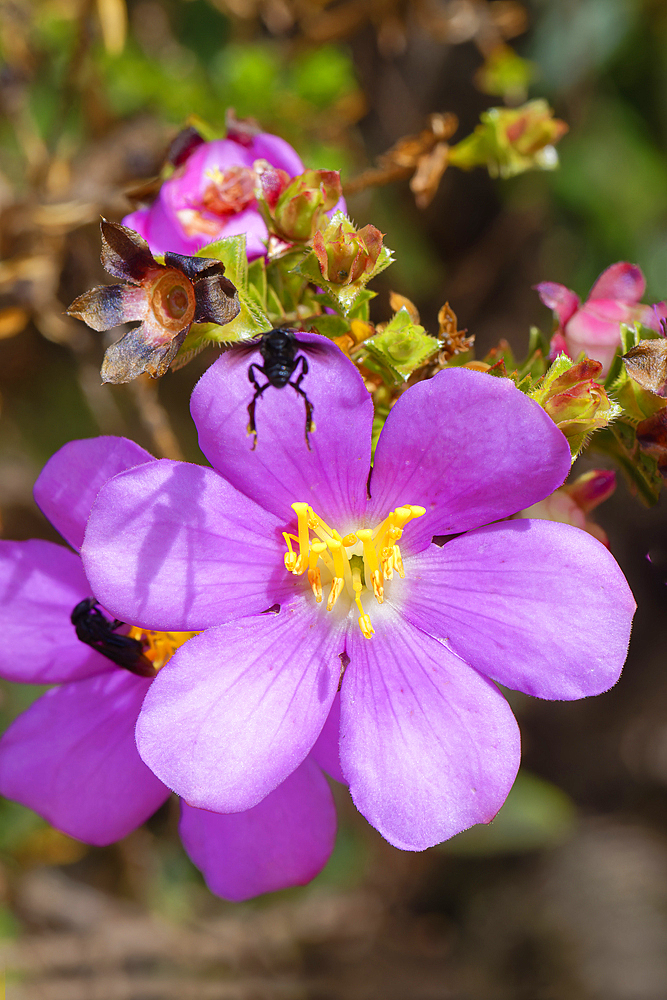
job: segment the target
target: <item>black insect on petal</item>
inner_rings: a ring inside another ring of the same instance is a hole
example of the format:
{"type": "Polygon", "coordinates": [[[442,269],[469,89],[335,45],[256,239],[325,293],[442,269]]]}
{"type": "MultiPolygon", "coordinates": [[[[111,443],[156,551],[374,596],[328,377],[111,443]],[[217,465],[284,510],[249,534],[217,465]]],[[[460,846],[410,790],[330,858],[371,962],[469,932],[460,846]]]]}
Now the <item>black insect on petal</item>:
{"type": "Polygon", "coordinates": [[[116,664],[142,677],[154,677],[156,673],[155,667],[144,653],[142,643],[137,639],[116,631],[125,624],[119,620],[109,621],[99,609],[97,601],[93,598],[86,598],[75,606],[70,616],[76,632],[77,638],[116,664]]]}

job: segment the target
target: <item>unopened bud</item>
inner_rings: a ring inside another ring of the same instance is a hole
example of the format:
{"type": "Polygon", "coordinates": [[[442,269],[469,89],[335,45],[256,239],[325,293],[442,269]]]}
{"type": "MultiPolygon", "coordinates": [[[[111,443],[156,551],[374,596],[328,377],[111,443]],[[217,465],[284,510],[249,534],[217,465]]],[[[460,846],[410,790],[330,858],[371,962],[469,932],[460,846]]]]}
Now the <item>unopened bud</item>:
{"type": "Polygon", "coordinates": [[[486,166],[492,176],[508,177],[532,169],[554,169],[558,163],[558,158],[554,145],[568,129],[567,123],[553,117],[553,112],[545,100],[534,100],[518,108],[492,108],[480,115],[481,122],[473,133],[449,149],[449,163],[463,169],[471,169],[477,166],[486,166]]]}
{"type": "Polygon", "coordinates": [[[325,280],[338,285],[349,285],[361,279],[364,275],[372,273],[382,249],[383,235],[375,226],[369,224],[357,231],[351,222],[344,218],[336,223],[330,223],[324,231],[317,231],[313,238],[313,249],[319,263],[322,276],[325,280]]]}
{"type": "Polygon", "coordinates": [[[263,208],[268,227],[273,234],[288,242],[304,242],[310,240],[316,231],[327,223],[326,212],[330,211],[343,196],[339,173],[335,171],[315,170],[307,171],[295,178],[281,190],[279,172],[266,171],[260,175],[258,194],[259,205],[263,208]]]}
{"type": "Polygon", "coordinates": [[[557,489],[550,496],[515,515],[520,518],[529,518],[544,519],[572,525],[590,533],[608,547],[607,535],[602,528],[586,516],[592,510],[614,493],[615,485],[615,472],[606,470],[591,470],[565,486],[557,489]]]}
{"type": "Polygon", "coordinates": [[[621,407],[609,398],[604,388],[596,379],[602,371],[601,363],[587,358],[575,364],[564,355],[560,355],[545,376],[541,384],[531,395],[542,406],[566,437],[574,457],[580,451],[588,436],[594,431],[606,426],[621,413],[621,407]]]}

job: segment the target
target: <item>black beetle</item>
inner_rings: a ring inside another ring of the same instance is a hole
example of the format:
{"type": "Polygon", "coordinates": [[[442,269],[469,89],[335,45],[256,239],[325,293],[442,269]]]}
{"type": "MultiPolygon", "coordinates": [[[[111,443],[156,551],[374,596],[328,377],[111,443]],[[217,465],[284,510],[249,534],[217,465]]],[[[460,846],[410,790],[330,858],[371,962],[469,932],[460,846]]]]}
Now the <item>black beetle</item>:
{"type": "Polygon", "coordinates": [[[154,677],[156,673],[154,666],[144,653],[142,644],[139,640],[116,632],[124,623],[116,619],[109,621],[98,608],[98,602],[93,598],[86,598],[77,604],[71,614],[71,621],[75,628],[78,639],[91,647],[121,667],[143,677],[154,677]]]}
{"type": "Polygon", "coordinates": [[[256,402],[269,386],[280,388],[291,385],[295,392],[303,398],[306,412],[305,427],[305,441],[310,451],[309,433],[315,430],[313,419],[314,406],[301,386],[302,381],[309,370],[308,362],[303,352],[314,354],[323,353],[323,349],[314,343],[306,343],[297,339],[296,331],[287,328],[279,327],[265,333],[248,344],[241,345],[245,353],[259,348],[263,361],[263,365],[251,364],[248,369],[248,377],[255,389],[254,397],[248,406],[249,423],[247,432],[254,435],[252,450],[254,450],[257,442],[257,434],[255,414],[256,402]],[[268,379],[261,387],[254,372],[260,372],[268,379]],[[301,369],[294,382],[292,379],[300,365],[301,369]]]}

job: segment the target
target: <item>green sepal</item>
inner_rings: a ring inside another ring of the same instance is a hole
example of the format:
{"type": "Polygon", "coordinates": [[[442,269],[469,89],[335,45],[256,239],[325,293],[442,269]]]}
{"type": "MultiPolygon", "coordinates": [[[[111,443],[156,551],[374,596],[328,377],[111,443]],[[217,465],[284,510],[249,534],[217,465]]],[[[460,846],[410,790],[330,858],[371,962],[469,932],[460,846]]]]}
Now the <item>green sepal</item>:
{"type": "Polygon", "coordinates": [[[248,290],[250,294],[264,311],[268,313],[267,304],[267,289],[268,285],[267,278],[266,259],[264,256],[260,256],[248,265],[248,290]]]}
{"type": "Polygon", "coordinates": [[[598,431],[594,439],[593,449],[611,457],[617,462],[621,469],[632,493],[637,495],[649,507],[655,505],[659,498],[663,482],[656,459],[642,450],[637,443],[634,426],[621,418],[612,425],[598,431]]]}
{"type": "Polygon", "coordinates": [[[304,327],[330,339],[334,339],[350,332],[350,324],[349,320],[339,315],[323,313],[323,314],[316,316],[310,318],[302,324],[304,327]]]}
{"type": "Polygon", "coordinates": [[[534,400],[542,405],[549,396],[553,382],[575,366],[576,362],[563,353],[560,353],[546,372],[538,386],[532,391],[531,396],[534,400]]]}
{"type": "Polygon", "coordinates": [[[418,368],[438,351],[439,345],[436,339],[425,332],[424,327],[413,323],[407,310],[404,306],[395,314],[382,332],[364,342],[364,347],[370,357],[388,368],[394,379],[398,376],[400,382],[404,381],[418,368]]]}
{"type": "Polygon", "coordinates": [[[180,353],[199,348],[204,341],[216,343],[233,343],[254,338],[271,329],[272,325],[261,303],[261,298],[256,289],[250,291],[248,281],[248,268],[245,233],[219,240],[197,251],[196,256],[220,260],[225,266],[225,275],[237,288],[241,309],[239,315],[228,324],[222,326],[215,324],[198,324],[193,326],[183,344],[180,353]]]}
{"type": "Polygon", "coordinates": [[[369,305],[371,300],[377,296],[377,292],[364,287],[359,293],[353,305],[346,315],[349,320],[360,320],[368,323],[370,315],[370,310],[369,305]]]}
{"type": "Polygon", "coordinates": [[[667,405],[667,401],[662,397],[642,387],[623,369],[613,388],[614,397],[622,407],[624,416],[628,422],[634,425],[651,416],[667,405]]]}

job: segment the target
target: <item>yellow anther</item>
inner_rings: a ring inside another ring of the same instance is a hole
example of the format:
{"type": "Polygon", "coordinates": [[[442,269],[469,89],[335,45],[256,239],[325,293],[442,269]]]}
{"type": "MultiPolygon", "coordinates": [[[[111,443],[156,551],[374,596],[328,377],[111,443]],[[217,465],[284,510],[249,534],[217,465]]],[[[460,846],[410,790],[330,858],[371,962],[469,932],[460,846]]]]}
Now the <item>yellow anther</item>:
{"type": "Polygon", "coordinates": [[[345,581],[345,571],[347,560],[340,541],[334,538],[328,538],[327,543],[333,562],[334,571],[331,588],[327,605],[327,610],[331,610],[338,599],[343,589],[345,581]]]}
{"type": "Polygon", "coordinates": [[[366,528],[357,530],[357,537],[362,543],[363,547],[366,576],[370,581],[373,592],[379,603],[382,603],[384,596],[382,575],[380,571],[377,553],[373,541],[373,532],[369,529],[366,528]]]}
{"type": "Polygon", "coordinates": [[[365,638],[371,638],[374,633],[370,617],[364,610],[359,594],[358,592],[355,601],[355,602],[360,612],[360,616],[358,622],[360,628],[365,638]]]}
{"type": "Polygon", "coordinates": [[[319,558],[327,549],[326,543],[316,540],[311,545],[311,549],[309,557],[309,568],[314,568],[319,558]]]}
{"type": "Polygon", "coordinates": [[[314,569],[309,568],[307,574],[309,583],[314,594],[317,603],[321,603],[323,598],[323,594],[321,578],[321,573],[319,567],[312,568],[314,569]]]}
{"type": "Polygon", "coordinates": [[[331,611],[342,591],[344,584],[343,578],[339,577],[334,577],[332,581],[331,588],[327,604],[327,611],[331,611]]]}
{"type": "Polygon", "coordinates": [[[143,645],[143,653],[151,662],[156,670],[161,669],[171,658],[178,648],[191,638],[200,633],[196,632],[158,632],[133,626],[129,630],[128,635],[132,638],[139,640],[143,645]]]}
{"type": "Polygon", "coordinates": [[[321,579],[321,571],[317,565],[320,555],[326,551],[326,545],[322,542],[316,540],[312,544],[309,556],[308,577],[309,582],[315,596],[317,603],[321,603],[323,598],[322,584],[321,579]]]}
{"type": "Polygon", "coordinates": [[[362,602],[364,592],[372,591],[378,603],[383,603],[385,583],[393,578],[394,571],[404,577],[404,569],[398,543],[402,536],[404,527],[409,521],[426,513],[425,508],[408,504],[400,506],[390,513],[375,530],[364,527],[343,536],[323,520],[308,503],[299,502],[291,505],[297,517],[298,534],[283,533],[287,549],[283,559],[287,570],[297,575],[306,573],[317,603],[323,602],[323,586],[330,580],[330,590],[326,607],[330,612],[344,591],[354,600],[359,612],[359,626],[366,639],[375,634],[369,615],[365,612],[362,602]]]}
{"type": "Polygon", "coordinates": [[[301,575],[306,569],[308,564],[309,544],[309,506],[301,502],[297,502],[290,505],[297,515],[298,523],[298,534],[299,554],[293,569],[290,571],[296,575],[301,575]]]}
{"type": "Polygon", "coordinates": [[[384,578],[389,581],[393,579],[393,546],[391,547],[386,547],[381,550],[380,561],[384,578]]]}
{"type": "Polygon", "coordinates": [[[291,542],[292,540],[299,541],[294,536],[286,532],[283,532],[283,536],[285,540],[288,550],[284,555],[285,568],[291,573],[293,572],[297,562],[297,554],[293,551],[291,542]]]}

